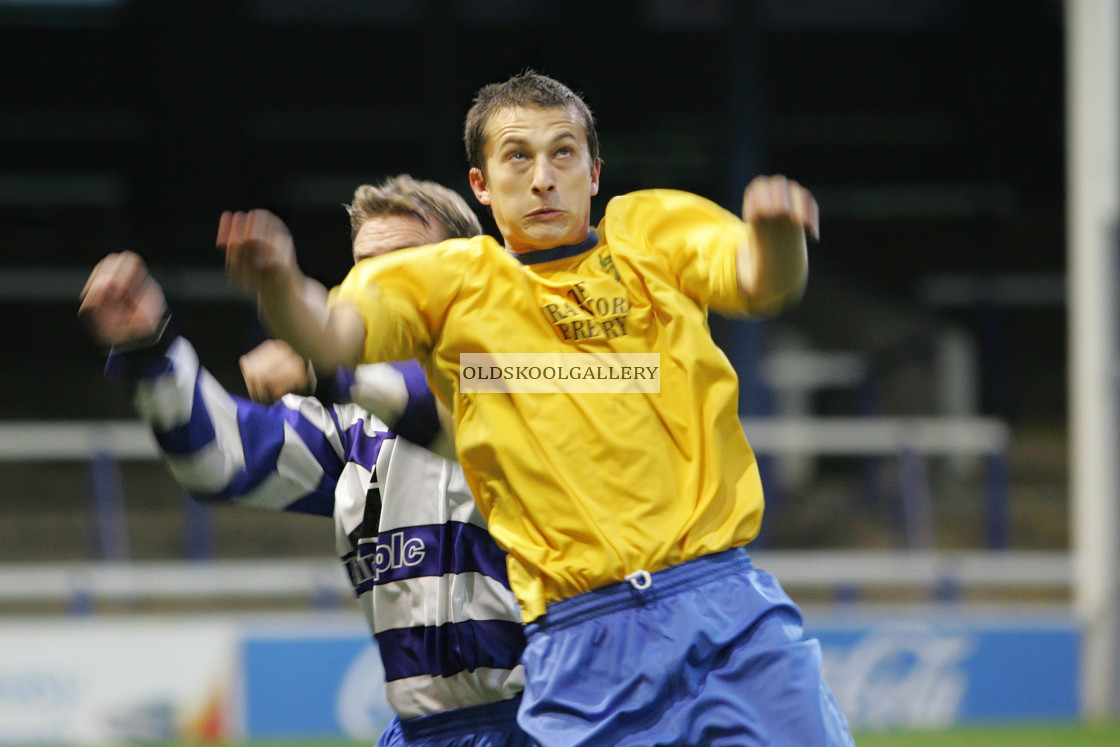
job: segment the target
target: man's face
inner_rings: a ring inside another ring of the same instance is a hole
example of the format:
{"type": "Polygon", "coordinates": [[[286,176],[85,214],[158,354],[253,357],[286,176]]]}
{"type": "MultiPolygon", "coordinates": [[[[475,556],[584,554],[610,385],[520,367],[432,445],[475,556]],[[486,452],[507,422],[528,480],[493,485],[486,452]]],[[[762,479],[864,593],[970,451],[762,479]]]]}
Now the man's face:
{"type": "Polygon", "coordinates": [[[404,248],[438,243],[444,239],[441,230],[434,225],[430,226],[415,217],[407,215],[384,215],[365,220],[352,242],[352,249],[355,262],[366,258],[378,256],[404,248]]]}
{"type": "Polygon", "coordinates": [[[580,242],[587,236],[590,220],[590,198],[599,191],[599,164],[591,162],[586,136],[582,126],[565,108],[552,108],[516,108],[497,112],[486,125],[485,176],[479,168],[472,168],[469,177],[472,190],[480,202],[491,207],[495,222],[509,250],[520,253],[580,242]]]}

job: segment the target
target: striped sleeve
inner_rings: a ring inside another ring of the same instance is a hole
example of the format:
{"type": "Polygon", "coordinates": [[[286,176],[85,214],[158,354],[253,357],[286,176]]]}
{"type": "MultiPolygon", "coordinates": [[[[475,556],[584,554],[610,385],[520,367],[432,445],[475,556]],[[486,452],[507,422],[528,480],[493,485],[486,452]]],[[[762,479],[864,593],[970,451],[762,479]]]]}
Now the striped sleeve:
{"type": "Polygon", "coordinates": [[[164,357],[141,367],[133,366],[133,402],[139,414],[150,426],[174,476],[196,499],[329,516],[333,515],[335,487],[345,465],[350,435],[336,420],[336,412],[309,398],[290,396],[269,407],[229,394],[199,362],[193,347],[181,336],[170,345],[164,357]]]}
{"type": "Polygon", "coordinates": [[[421,446],[429,447],[442,432],[435,399],[426,379],[425,373],[417,361],[412,360],[405,362],[382,363],[361,365],[355,369],[339,368],[334,376],[320,381],[315,393],[317,398],[326,403],[356,403],[389,425],[394,433],[421,446]]]}

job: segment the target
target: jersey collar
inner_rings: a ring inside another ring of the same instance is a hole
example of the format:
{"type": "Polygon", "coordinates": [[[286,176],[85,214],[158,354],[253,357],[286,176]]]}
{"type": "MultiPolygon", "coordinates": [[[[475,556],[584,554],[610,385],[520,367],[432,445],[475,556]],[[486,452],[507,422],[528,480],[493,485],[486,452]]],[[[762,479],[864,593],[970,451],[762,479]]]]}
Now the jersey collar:
{"type": "Polygon", "coordinates": [[[589,231],[587,237],[582,241],[576,244],[559,246],[548,249],[527,252],[513,255],[523,264],[528,265],[543,263],[576,256],[592,249],[598,244],[598,238],[594,231],[589,231]]]}

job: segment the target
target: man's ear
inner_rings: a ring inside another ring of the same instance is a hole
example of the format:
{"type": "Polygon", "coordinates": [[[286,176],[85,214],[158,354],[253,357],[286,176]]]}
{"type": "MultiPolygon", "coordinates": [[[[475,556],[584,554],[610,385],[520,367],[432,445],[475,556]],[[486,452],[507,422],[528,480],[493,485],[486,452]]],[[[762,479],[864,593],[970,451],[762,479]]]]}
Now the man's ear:
{"type": "Polygon", "coordinates": [[[591,171],[591,185],[590,194],[593,196],[597,195],[599,190],[600,182],[601,161],[597,160],[593,164],[591,171]]]}
{"type": "Polygon", "coordinates": [[[485,177],[480,168],[476,167],[472,167],[469,172],[468,176],[469,184],[477,200],[483,205],[489,206],[491,204],[489,191],[487,187],[485,177]]]}

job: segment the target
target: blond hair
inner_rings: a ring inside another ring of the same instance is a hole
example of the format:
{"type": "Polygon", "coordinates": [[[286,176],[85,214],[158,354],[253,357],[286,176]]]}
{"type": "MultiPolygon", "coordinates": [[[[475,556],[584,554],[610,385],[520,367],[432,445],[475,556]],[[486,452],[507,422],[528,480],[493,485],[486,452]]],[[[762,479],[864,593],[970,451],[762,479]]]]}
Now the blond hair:
{"type": "Polygon", "coordinates": [[[350,216],[352,240],[356,236],[362,225],[370,219],[390,215],[410,216],[418,219],[428,226],[437,225],[445,238],[464,238],[482,234],[482,227],[477,217],[463,197],[453,190],[431,181],[417,180],[406,173],[386,179],[377,185],[363,184],[355,190],[352,202],[344,206],[350,216]]]}

